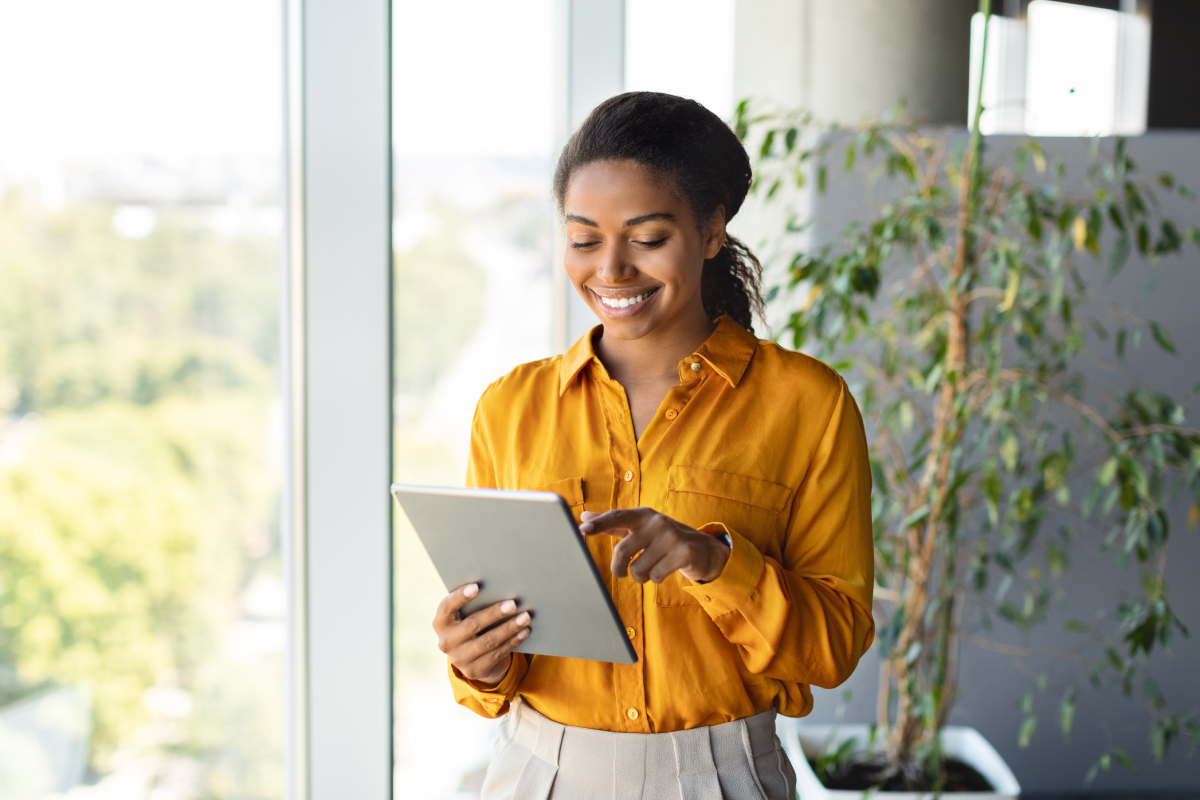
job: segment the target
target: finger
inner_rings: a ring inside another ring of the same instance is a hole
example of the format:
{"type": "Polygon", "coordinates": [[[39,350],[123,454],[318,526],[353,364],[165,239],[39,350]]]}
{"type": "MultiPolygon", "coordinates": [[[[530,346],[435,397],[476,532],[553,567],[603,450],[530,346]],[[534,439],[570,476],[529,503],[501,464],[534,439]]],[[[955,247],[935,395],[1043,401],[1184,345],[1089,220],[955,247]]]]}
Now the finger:
{"type": "Polygon", "coordinates": [[[483,631],[516,611],[516,603],[512,600],[505,600],[482,609],[458,621],[453,622],[439,632],[439,649],[446,653],[453,652],[460,644],[473,638],[483,631]]]}
{"type": "Polygon", "coordinates": [[[514,650],[529,636],[530,628],[523,628],[505,641],[496,649],[480,656],[466,665],[458,665],[460,670],[465,674],[490,675],[503,661],[507,660],[514,650]]]}
{"type": "Polygon", "coordinates": [[[654,537],[653,531],[644,528],[635,531],[621,539],[614,548],[610,568],[614,576],[620,578],[629,574],[630,563],[636,558],[640,560],[639,554],[648,548],[654,537]]]}
{"type": "Polygon", "coordinates": [[[668,557],[675,548],[676,542],[673,537],[659,535],[649,542],[641,554],[628,565],[631,578],[639,583],[646,583],[650,578],[650,574],[664,558],[668,557]]]}
{"type": "Polygon", "coordinates": [[[478,583],[472,583],[460,587],[443,597],[439,604],[435,613],[434,625],[436,630],[440,626],[445,627],[457,621],[457,615],[461,608],[478,595],[479,587],[478,583]]]}
{"type": "Polygon", "coordinates": [[[452,660],[459,661],[473,662],[496,650],[504,647],[509,640],[518,635],[521,630],[528,630],[530,619],[530,612],[524,612],[516,617],[462,644],[452,652],[452,660]]]}
{"type": "Polygon", "coordinates": [[[649,518],[657,513],[652,509],[644,507],[627,509],[614,509],[592,517],[580,525],[580,532],[586,535],[593,535],[601,533],[610,533],[610,535],[622,535],[616,531],[627,530],[634,530],[649,518]]]}
{"type": "Polygon", "coordinates": [[[658,585],[670,575],[688,565],[689,556],[685,548],[675,548],[658,561],[649,572],[648,579],[658,585]]]}
{"type": "Polygon", "coordinates": [[[599,516],[599,512],[583,511],[581,514],[581,521],[585,522],[597,516],[599,516]]]}

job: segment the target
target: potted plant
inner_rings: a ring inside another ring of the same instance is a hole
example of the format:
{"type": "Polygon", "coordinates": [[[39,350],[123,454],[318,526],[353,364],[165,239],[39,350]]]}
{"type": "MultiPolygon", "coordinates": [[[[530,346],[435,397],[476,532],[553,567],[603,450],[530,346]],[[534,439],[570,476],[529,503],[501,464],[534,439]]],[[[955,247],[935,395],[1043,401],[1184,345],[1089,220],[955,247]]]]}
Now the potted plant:
{"type": "MultiPolygon", "coordinates": [[[[1094,143],[1085,193],[1074,196],[1059,185],[1063,173],[1031,139],[991,164],[979,133],[980,103],[966,140],[890,120],[832,132],[802,112],[762,112],[743,101],[734,125],[757,159],[755,190],[765,203],[789,210],[787,226],[774,243],[788,266],[788,292],[771,291],[770,303],[796,301],[781,336],[827,360],[862,387],[858,397],[871,440],[876,550],[877,629],[882,662],[877,723],[869,728],[810,731],[804,748],[827,785],[942,792],[970,788],[955,776],[972,757],[995,793],[1018,793],[1010,772],[982,763],[1000,756],[973,731],[945,727],[956,696],[956,645],[965,634],[961,614],[966,592],[1000,584],[995,614],[1022,628],[1040,623],[1072,547],[1098,542],[1142,572],[1142,596],[1119,604],[1110,623],[1075,627],[1101,644],[1092,682],[1108,681],[1149,709],[1151,742],[1158,757],[1179,737],[1200,745],[1200,725],[1170,708],[1149,674],[1148,656],[1186,631],[1172,609],[1163,575],[1170,530],[1165,509],[1175,492],[1190,494],[1193,525],[1200,505],[1200,433],[1186,425],[1183,401],[1135,384],[1112,402],[1089,384],[1081,367],[1083,357],[1121,357],[1142,334],[1170,353],[1176,350],[1167,329],[1122,311],[1115,325],[1090,304],[1093,266],[1104,262],[1110,277],[1124,269],[1134,251],[1156,268],[1160,260],[1200,240],[1196,227],[1182,229],[1159,214],[1154,192],[1187,192],[1164,174],[1151,186],[1141,180],[1122,140],[1108,154],[1094,143]],[[890,198],[870,222],[848,226],[838,243],[815,250],[800,242],[793,188],[814,177],[823,192],[829,161],[836,151],[850,171],[861,161],[886,180],[890,198]]],[[[1074,716],[1075,691],[1061,686],[1060,727],[1068,733],[1074,716]]],[[[1027,744],[1037,723],[1028,694],[1019,739],[1027,744]]],[[[1100,755],[1089,777],[1128,756],[1112,749],[1100,755]]],[[[797,771],[812,776],[805,756],[793,749],[797,771]]]]}

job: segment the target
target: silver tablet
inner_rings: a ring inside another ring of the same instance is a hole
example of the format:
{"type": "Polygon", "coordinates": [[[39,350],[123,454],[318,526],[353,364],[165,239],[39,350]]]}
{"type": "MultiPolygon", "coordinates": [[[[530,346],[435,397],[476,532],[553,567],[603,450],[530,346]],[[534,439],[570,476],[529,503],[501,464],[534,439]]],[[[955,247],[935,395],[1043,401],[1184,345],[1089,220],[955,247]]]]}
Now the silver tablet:
{"type": "Polygon", "coordinates": [[[391,490],[425,548],[448,591],[469,583],[479,583],[480,593],[462,611],[463,616],[504,599],[516,599],[518,612],[531,611],[530,636],[515,649],[520,652],[629,664],[638,660],[589,550],[565,501],[557,494],[545,492],[442,488],[393,484],[391,490]]]}

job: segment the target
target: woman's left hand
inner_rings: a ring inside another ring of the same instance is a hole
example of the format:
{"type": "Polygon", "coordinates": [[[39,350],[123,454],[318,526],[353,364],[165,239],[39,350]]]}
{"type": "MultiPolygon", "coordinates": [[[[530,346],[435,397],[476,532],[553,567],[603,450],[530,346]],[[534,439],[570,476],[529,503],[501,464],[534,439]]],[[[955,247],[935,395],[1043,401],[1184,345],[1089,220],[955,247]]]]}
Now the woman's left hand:
{"type": "Polygon", "coordinates": [[[608,534],[621,539],[614,548],[611,569],[614,576],[623,577],[628,574],[639,583],[650,581],[658,584],[677,570],[691,580],[703,583],[719,578],[729,557],[730,549],[712,535],[696,530],[650,508],[641,507],[629,509],[617,509],[602,513],[583,511],[579,531],[586,535],[608,534]]]}

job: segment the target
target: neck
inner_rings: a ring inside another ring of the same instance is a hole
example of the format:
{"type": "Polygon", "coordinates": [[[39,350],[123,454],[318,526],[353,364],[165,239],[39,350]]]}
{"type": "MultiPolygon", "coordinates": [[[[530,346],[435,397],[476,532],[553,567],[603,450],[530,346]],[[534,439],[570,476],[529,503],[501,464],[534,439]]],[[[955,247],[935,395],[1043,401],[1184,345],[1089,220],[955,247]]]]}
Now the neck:
{"type": "Polygon", "coordinates": [[[673,383],[678,383],[678,362],[692,353],[709,337],[716,326],[709,320],[701,307],[698,312],[690,314],[637,339],[625,340],[602,334],[595,344],[596,354],[612,378],[625,386],[657,382],[670,378],[673,383]]]}

